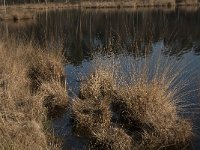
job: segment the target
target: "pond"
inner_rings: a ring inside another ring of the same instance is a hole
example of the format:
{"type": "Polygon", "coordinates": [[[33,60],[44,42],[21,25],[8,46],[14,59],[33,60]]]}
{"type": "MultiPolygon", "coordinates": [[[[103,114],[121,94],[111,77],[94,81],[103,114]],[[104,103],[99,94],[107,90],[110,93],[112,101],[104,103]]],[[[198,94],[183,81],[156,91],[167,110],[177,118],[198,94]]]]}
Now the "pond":
{"type": "MultiPolygon", "coordinates": [[[[199,94],[196,89],[200,86],[200,82],[199,78],[200,72],[200,9],[193,7],[188,7],[186,8],[169,9],[165,8],[161,9],[157,8],[152,9],[148,8],[142,9],[92,9],[79,9],[57,10],[46,11],[38,14],[36,18],[37,19],[20,22],[0,22],[1,32],[2,35],[13,35],[20,39],[21,38],[26,38],[31,39],[42,47],[45,46],[51,47],[53,45],[64,45],[65,56],[68,62],[65,68],[66,70],[68,86],[71,96],[78,92],[78,87],[80,83],[80,79],[82,75],[87,75],[91,67],[91,61],[93,58],[93,54],[99,51],[108,52],[113,52],[116,56],[120,57],[125,54],[127,56],[132,59],[140,57],[150,56],[160,52],[162,56],[172,58],[187,64],[187,68],[191,79],[189,90],[194,91],[187,97],[198,105],[199,94]]],[[[70,147],[81,150],[88,140],[71,135],[70,119],[66,113],[62,118],[57,119],[54,124],[55,130],[59,135],[66,136],[66,140],[65,147],[70,147]]],[[[197,115],[199,110],[197,109],[193,116],[195,122],[194,126],[196,134],[198,131],[198,121],[199,119],[197,115]]],[[[200,149],[200,139],[194,138],[192,145],[193,149],[200,149]]],[[[128,61],[127,58],[122,58],[124,62],[128,61]]]]}

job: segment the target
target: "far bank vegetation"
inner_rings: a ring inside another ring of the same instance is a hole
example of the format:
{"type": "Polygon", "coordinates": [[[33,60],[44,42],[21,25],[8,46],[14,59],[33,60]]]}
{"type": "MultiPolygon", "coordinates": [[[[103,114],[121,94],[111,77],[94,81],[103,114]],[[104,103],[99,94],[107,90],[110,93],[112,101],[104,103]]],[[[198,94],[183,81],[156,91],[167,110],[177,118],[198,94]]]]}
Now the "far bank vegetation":
{"type": "Polygon", "coordinates": [[[199,6],[200,1],[198,0],[62,0],[58,1],[52,0],[33,0],[25,1],[27,0],[22,1],[6,0],[8,1],[2,0],[0,2],[1,8],[0,6],[1,11],[3,9],[9,8],[14,9],[36,9],[40,10],[43,9],[62,8],[80,8],[78,7],[86,8],[113,8],[130,7],[134,7],[132,8],[139,7],[167,7],[184,6],[188,6],[190,5],[195,6],[199,6]]]}

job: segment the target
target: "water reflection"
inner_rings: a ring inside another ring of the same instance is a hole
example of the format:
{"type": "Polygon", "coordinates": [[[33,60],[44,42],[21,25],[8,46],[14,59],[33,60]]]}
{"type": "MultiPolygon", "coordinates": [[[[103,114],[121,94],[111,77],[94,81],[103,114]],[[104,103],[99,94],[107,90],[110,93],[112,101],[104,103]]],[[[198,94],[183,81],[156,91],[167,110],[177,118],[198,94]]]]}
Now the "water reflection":
{"type": "Polygon", "coordinates": [[[113,51],[116,53],[122,53],[126,51],[142,56],[152,53],[153,49],[153,44],[161,40],[164,41],[165,51],[164,49],[164,54],[174,55],[179,56],[190,51],[194,51],[197,56],[200,52],[199,46],[200,48],[200,10],[192,10],[194,11],[180,9],[172,10],[141,10],[128,9],[124,10],[122,9],[118,10],[114,9],[109,11],[107,10],[57,10],[49,11],[39,14],[36,20],[31,23],[21,24],[23,23],[1,23],[1,28],[4,28],[2,34],[14,34],[19,37],[25,35],[33,39],[42,46],[49,46],[50,41],[61,42],[63,43],[66,51],[66,58],[75,65],[80,64],[85,59],[90,59],[93,52],[99,49],[104,48],[105,51],[113,51]]]}

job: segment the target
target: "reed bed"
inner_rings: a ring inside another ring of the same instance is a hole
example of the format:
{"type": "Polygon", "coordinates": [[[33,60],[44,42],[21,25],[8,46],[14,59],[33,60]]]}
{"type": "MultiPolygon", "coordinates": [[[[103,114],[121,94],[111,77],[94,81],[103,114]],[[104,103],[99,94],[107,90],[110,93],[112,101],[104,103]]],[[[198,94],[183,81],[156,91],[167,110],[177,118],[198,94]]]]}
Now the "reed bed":
{"type": "Polygon", "coordinates": [[[101,54],[95,55],[92,61],[93,66],[89,75],[86,79],[81,82],[80,89],[80,95],[69,101],[66,88],[64,69],[64,59],[61,51],[49,50],[38,48],[31,43],[25,44],[15,41],[0,41],[0,95],[1,99],[0,104],[0,149],[61,149],[61,140],[56,140],[56,138],[52,133],[51,125],[51,120],[63,113],[68,107],[72,118],[73,133],[84,138],[89,139],[88,149],[118,150],[141,149],[160,149],[175,148],[180,149],[187,146],[194,135],[192,121],[184,115],[189,107],[187,100],[184,96],[188,94],[184,92],[190,81],[187,77],[183,79],[185,66],[173,59],[165,57],[161,55],[145,56],[141,58],[134,58],[127,55],[122,55],[116,56],[112,54],[105,56],[101,54]]]}
{"type": "Polygon", "coordinates": [[[55,108],[55,106],[66,106],[67,102],[66,86],[63,82],[64,73],[63,66],[63,58],[59,53],[59,55],[53,51],[49,51],[45,53],[45,50],[38,48],[34,48],[32,44],[24,44],[15,40],[10,41],[2,40],[0,43],[0,98],[1,96],[0,105],[0,149],[14,149],[18,150],[25,149],[60,149],[60,143],[56,142],[53,133],[50,133],[51,129],[50,120],[47,115],[49,111],[47,106],[47,104],[51,106],[51,108],[55,108]],[[50,102],[46,97],[53,96],[50,102]],[[36,88],[32,86],[38,86],[36,88]]]}

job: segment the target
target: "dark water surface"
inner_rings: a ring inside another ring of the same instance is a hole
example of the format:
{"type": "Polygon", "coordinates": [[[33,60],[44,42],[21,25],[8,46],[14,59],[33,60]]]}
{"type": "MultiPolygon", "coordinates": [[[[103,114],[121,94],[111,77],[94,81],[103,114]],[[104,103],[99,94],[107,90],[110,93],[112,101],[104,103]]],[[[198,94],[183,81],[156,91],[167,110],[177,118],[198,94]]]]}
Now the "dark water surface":
{"type": "MultiPolygon", "coordinates": [[[[39,13],[35,20],[29,20],[22,22],[0,22],[1,34],[5,36],[12,35],[17,36],[19,39],[25,37],[33,40],[41,46],[47,46],[52,47],[51,43],[58,45],[64,45],[65,55],[69,63],[66,66],[67,81],[71,96],[78,92],[78,88],[81,76],[85,75],[86,77],[91,67],[92,54],[98,51],[113,52],[120,57],[124,54],[130,58],[135,60],[135,56],[140,57],[155,55],[158,51],[163,56],[170,57],[187,64],[187,71],[191,81],[188,90],[191,90],[200,88],[200,9],[192,7],[172,10],[170,9],[140,9],[136,10],[132,9],[112,9],[90,10],[55,10],[39,13]]],[[[55,130],[58,134],[66,137],[65,147],[69,149],[83,149],[83,147],[87,142],[87,140],[72,135],[69,117],[66,113],[62,118],[57,119],[55,122],[55,130]]],[[[194,128],[196,135],[199,131],[198,122],[199,111],[197,108],[193,115],[192,115],[195,121],[194,128]]],[[[196,90],[187,97],[192,102],[198,104],[199,99],[198,94],[199,94],[196,90]]],[[[192,143],[194,149],[200,149],[200,142],[199,138],[195,138],[192,143]]],[[[126,62],[127,57],[124,57],[124,61],[126,62]]]]}

